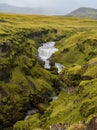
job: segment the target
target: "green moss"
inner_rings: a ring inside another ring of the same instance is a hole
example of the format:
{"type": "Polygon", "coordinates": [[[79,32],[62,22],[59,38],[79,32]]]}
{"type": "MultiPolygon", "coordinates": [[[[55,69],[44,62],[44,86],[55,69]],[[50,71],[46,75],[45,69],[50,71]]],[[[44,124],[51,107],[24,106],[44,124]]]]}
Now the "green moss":
{"type": "Polygon", "coordinates": [[[92,115],[97,113],[96,108],[96,98],[97,74],[96,70],[97,44],[97,24],[96,20],[81,19],[77,18],[73,18],[61,16],[49,16],[27,15],[20,15],[4,14],[0,14],[0,18],[7,22],[0,22],[0,122],[2,126],[10,126],[18,120],[20,120],[24,118],[26,110],[29,108],[30,102],[32,105],[39,106],[45,113],[41,116],[37,114],[32,116],[26,121],[17,122],[14,127],[22,129],[26,128],[28,130],[28,125],[31,130],[42,126],[44,129],[50,125],[66,121],[71,124],[76,123],[83,120],[87,121],[92,115]],[[63,64],[66,68],[58,75],[56,69],[52,66],[51,70],[45,70],[36,59],[38,54],[37,50],[41,43],[49,41],[56,41],[56,47],[60,50],[55,53],[51,59],[52,62],[58,62],[63,64]],[[57,93],[55,92],[59,93],[58,99],[50,103],[51,99],[50,97],[52,93],[57,93]],[[46,108],[45,104],[49,104],[49,107],[46,108]],[[64,87],[66,92],[61,91],[64,87]],[[71,91],[72,87],[74,89],[71,91]]]}
{"type": "Polygon", "coordinates": [[[82,70],[82,67],[79,65],[74,65],[68,69],[68,72],[75,75],[76,74],[80,74],[82,70]]]}
{"type": "Polygon", "coordinates": [[[96,65],[97,67],[97,57],[94,57],[96,58],[92,58],[91,61],[90,59],[87,65],[87,69],[85,73],[82,75],[86,77],[96,78],[97,76],[96,65]]]}
{"type": "Polygon", "coordinates": [[[39,127],[40,127],[40,123],[39,116],[40,115],[36,114],[32,116],[27,120],[25,121],[20,121],[15,124],[13,130],[19,129],[24,130],[22,129],[29,130],[34,130],[39,127]]]}

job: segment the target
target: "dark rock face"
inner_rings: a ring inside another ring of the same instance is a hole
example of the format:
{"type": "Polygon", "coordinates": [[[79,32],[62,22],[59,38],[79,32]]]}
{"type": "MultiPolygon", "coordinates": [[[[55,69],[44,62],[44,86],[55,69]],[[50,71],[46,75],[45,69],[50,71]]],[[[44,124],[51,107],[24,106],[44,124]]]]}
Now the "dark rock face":
{"type": "Polygon", "coordinates": [[[87,130],[97,130],[97,117],[93,117],[89,124],[87,126],[87,130]]]}

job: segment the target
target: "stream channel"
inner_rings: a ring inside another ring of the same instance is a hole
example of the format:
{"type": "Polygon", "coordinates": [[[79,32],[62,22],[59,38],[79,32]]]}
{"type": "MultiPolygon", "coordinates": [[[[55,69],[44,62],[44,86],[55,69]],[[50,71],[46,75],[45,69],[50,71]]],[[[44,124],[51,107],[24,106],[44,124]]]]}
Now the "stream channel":
{"type": "MultiPolygon", "coordinates": [[[[48,43],[43,43],[42,46],[41,45],[38,49],[38,56],[41,60],[45,62],[44,67],[46,69],[50,69],[51,68],[50,61],[51,56],[57,51],[59,50],[56,48],[55,47],[55,42],[46,42],[48,43]]],[[[23,119],[26,120],[30,117],[29,116],[38,112],[39,112],[38,109],[34,108],[32,110],[28,110],[25,118],[23,119]]],[[[58,69],[58,73],[60,73],[64,67],[63,65],[59,63],[55,63],[55,67],[58,69]]],[[[55,96],[51,98],[53,99],[51,100],[56,100],[57,98],[57,96],[55,96]]]]}

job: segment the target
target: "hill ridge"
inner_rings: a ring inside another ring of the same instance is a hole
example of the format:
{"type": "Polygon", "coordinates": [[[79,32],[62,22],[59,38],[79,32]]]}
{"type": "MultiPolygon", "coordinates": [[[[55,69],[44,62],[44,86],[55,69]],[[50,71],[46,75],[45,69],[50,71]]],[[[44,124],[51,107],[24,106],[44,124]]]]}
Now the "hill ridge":
{"type": "Polygon", "coordinates": [[[97,19],[97,9],[88,7],[81,7],[77,9],[66,15],[68,16],[77,17],[90,18],[97,19]]]}

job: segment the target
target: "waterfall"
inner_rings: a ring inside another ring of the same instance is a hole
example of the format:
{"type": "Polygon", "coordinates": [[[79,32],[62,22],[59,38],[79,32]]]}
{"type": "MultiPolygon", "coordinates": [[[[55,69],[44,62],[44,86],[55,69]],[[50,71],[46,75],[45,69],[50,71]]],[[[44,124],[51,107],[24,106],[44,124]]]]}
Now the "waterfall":
{"type": "Polygon", "coordinates": [[[55,63],[55,67],[58,69],[58,73],[60,73],[64,67],[63,65],[59,63],[55,63]]]}
{"type": "Polygon", "coordinates": [[[51,65],[50,67],[50,63],[49,59],[52,55],[54,53],[57,51],[58,51],[58,49],[54,47],[55,43],[56,42],[47,42],[49,43],[44,43],[40,48],[39,46],[38,53],[39,51],[39,56],[45,63],[44,68],[46,68],[50,69],[51,65]]]}
{"type": "MultiPolygon", "coordinates": [[[[45,62],[44,68],[50,69],[51,68],[49,59],[52,55],[53,54],[57,51],[58,51],[58,49],[54,47],[55,43],[56,42],[46,42],[48,43],[43,43],[43,45],[42,46],[38,48],[39,56],[41,59],[42,60],[45,62]]],[[[60,73],[64,67],[63,65],[59,63],[55,63],[55,67],[58,69],[58,73],[60,73]]]]}
{"type": "Polygon", "coordinates": [[[24,119],[25,120],[26,120],[30,117],[29,116],[39,112],[39,110],[35,108],[32,108],[32,110],[28,110],[26,115],[24,119]]]}

